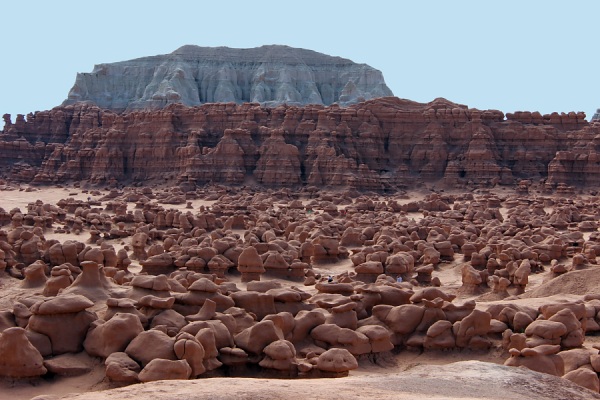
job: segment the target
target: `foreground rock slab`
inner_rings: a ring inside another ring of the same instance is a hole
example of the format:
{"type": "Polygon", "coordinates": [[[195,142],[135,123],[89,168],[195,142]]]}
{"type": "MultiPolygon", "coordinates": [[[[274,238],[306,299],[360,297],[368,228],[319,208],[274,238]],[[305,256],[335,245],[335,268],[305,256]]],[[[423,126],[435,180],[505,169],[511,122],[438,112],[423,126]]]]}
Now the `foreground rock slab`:
{"type": "Polygon", "coordinates": [[[215,397],[222,399],[253,398],[270,399],[293,399],[340,398],[349,399],[364,398],[367,392],[370,398],[387,399],[404,399],[425,398],[437,400],[453,398],[470,399],[488,399],[539,400],[565,398],[574,400],[593,399],[600,399],[599,395],[563,379],[527,370],[507,367],[476,361],[467,361],[440,366],[420,366],[405,372],[397,374],[353,376],[335,381],[335,386],[330,379],[307,380],[252,379],[238,378],[212,378],[193,381],[162,381],[99,392],[89,392],[81,395],[58,397],[54,399],[75,400],[117,400],[133,398],[151,397],[156,400],[163,400],[175,398],[200,399],[215,397]]]}

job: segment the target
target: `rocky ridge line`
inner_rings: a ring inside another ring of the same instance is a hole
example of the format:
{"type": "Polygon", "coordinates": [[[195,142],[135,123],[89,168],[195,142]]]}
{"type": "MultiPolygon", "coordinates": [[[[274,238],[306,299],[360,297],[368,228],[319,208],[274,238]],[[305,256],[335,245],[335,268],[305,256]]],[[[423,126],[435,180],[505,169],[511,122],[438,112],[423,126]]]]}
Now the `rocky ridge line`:
{"type": "Polygon", "coordinates": [[[9,115],[4,115],[5,127],[0,133],[0,165],[4,177],[15,181],[45,184],[83,180],[98,184],[155,180],[177,181],[194,186],[213,182],[233,185],[258,184],[271,187],[288,186],[348,187],[370,190],[396,190],[422,182],[444,183],[456,187],[471,185],[486,186],[521,183],[525,191],[531,183],[544,185],[548,189],[564,190],[567,185],[598,187],[600,183],[600,125],[586,122],[584,113],[540,114],[536,112],[503,113],[496,110],[481,111],[440,99],[425,104],[389,97],[369,101],[347,107],[311,105],[300,107],[286,105],[270,108],[254,103],[238,105],[233,103],[213,104],[191,107],[175,104],[158,111],[139,111],[121,114],[82,104],[60,107],[26,116],[18,115],[14,124],[9,115]]]}

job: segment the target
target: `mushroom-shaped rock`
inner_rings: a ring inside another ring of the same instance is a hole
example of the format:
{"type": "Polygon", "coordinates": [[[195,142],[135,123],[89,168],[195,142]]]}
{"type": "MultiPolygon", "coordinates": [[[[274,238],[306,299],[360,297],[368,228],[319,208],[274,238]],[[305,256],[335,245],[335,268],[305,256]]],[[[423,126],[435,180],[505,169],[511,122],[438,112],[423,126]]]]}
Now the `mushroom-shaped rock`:
{"type": "Polygon", "coordinates": [[[356,359],[348,350],[339,348],[332,348],[318,356],[316,365],[319,370],[323,372],[331,373],[337,376],[346,376],[350,370],[358,368],[358,363],[356,359]]]}
{"type": "Polygon", "coordinates": [[[104,273],[103,267],[99,264],[93,261],[83,261],[81,264],[82,272],[69,287],[63,290],[62,294],[67,294],[82,295],[95,302],[101,300],[105,300],[110,297],[110,290],[115,286],[109,280],[104,273]]]}
{"type": "Polygon", "coordinates": [[[432,274],[434,271],[434,265],[432,264],[428,264],[416,268],[415,271],[417,275],[416,279],[419,284],[424,285],[428,285],[432,283],[432,274]]]}
{"type": "Polygon", "coordinates": [[[130,342],[144,330],[139,318],[135,314],[121,313],[117,313],[109,321],[97,320],[91,325],[83,345],[88,354],[104,358],[115,352],[120,352],[124,351],[130,342]]]}
{"type": "Polygon", "coordinates": [[[80,295],[65,295],[47,299],[34,303],[31,307],[31,311],[35,314],[44,315],[48,315],[66,313],[75,313],[91,307],[95,304],[85,297],[80,295]]]}
{"type": "Polygon", "coordinates": [[[350,302],[348,303],[333,307],[329,310],[330,312],[326,319],[326,324],[334,324],[340,327],[356,330],[358,323],[357,312],[355,311],[358,303],[354,302],[350,302]]]}
{"type": "Polygon", "coordinates": [[[296,351],[293,344],[286,340],[277,340],[265,347],[263,351],[266,356],[259,363],[260,366],[264,368],[275,369],[281,371],[295,371],[297,363],[295,358],[296,356],[296,351]]]}
{"type": "Polygon", "coordinates": [[[242,251],[239,256],[237,269],[241,274],[242,282],[259,281],[260,279],[260,275],[264,273],[265,269],[263,266],[263,262],[255,247],[249,246],[242,251]]]}
{"type": "Polygon", "coordinates": [[[71,270],[67,264],[62,264],[62,265],[53,267],[50,274],[51,274],[50,278],[46,281],[43,292],[43,295],[48,297],[52,296],[56,296],[60,290],[66,288],[72,284],[74,280],[71,270]]]}
{"type": "Polygon", "coordinates": [[[142,382],[148,382],[162,380],[184,380],[189,379],[192,373],[192,370],[186,360],[174,360],[157,358],[149,362],[139,374],[138,378],[142,382]]]}
{"type": "Polygon", "coordinates": [[[391,332],[384,327],[377,325],[366,325],[360,327],[356,329],[356,332],[360,333],[368,337],[371,348],[371,353],[376,353],[389,351],[393,349],[394,345],[391,340],[391,332]]]}
{"type": "Polygon", "coordinates": [[[177,305],[173,308],[183,314],[190,314],[198,312],[200,309],[198,306],[203,306],[205,301],[209,299],[216,303],[216,311],[221,312],[236,305],[233,299],[220,293],[219,286],[207,278],[200,278],[192,283],[188,288],[188,292],[175,294],[177,305]],[[178,304],[189,306],[196,306],[196,307],[178,307],[178,304]],[[183,308],[194,310],[190,312],[184,312],[183,308]]]}
{"type": "Polygon", "coordinates": [[[52,353],[56,355],[69,352],[77,353],[83,349],[83,343],[89,327],[91,323],[97,319],[96,314],[88,311],[86,309],[93,306],[93,302],[81,295],[63,295],[40,301],[31,306],[30,310],[34,314],[30,317],[27,329],[33,331],[43,334],[49,337],[52,347],[52,353]]]}
{"type": "Polygon", "coordinates": [[[44,366],[42,356],[38,350],[31,344],[26,335],[26,331],[22,328],[18,327],[14,327],[4,330],[0,335],[0,376],[15,378],[19,378],[34,377],[44,375],[47,371],[44,366]]]}
{"type": "Polygon", "coordinates": [[[46,269],[47,267],[43,261],[39,260],[26,267],[23,272],[25,278],[21,285],[22,288],[27,288],[29,289],[34,288],[43,287],[47,280],[46,273],[46,269]]]}

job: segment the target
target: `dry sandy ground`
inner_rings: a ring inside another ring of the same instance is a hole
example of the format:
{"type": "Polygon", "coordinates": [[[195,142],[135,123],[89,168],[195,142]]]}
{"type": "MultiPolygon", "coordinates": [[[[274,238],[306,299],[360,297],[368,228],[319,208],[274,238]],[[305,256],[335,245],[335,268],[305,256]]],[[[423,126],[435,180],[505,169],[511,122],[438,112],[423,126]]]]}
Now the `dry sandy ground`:
{"type": "Polygon", "coordinates": [[[406,372],[365,373],[344,378],[295,380],[235,378],[212,378],[187,381],[162,381],[99,392],[87,393],[62,397],[48,396],[36,397],[36,400],[68,399],[73,400],[119,400],[152,398],[156,400],[205,399],[254,399],[268,400],[283,399],[287,400],[306,399],[428,399],[432,400],[455,399],[465,400],[486,399],[536,400],[549,399],[581,400],[586,399],[600,399],[599,395],[565,380],[525,369],[508,367],[476,361],[465,361],[441,366],[418,366],[406,372]]]}
{"type": "MultiPolygon", "coordinates": [[[[77,377],[61,377],[24,382],[0,381],[0,399],[29,399],[36,396],[40,399],[139,399],[152,398],[156,400],[177,399],[327,399],[344,398],[413,399],[417,398],[442,399],[583,399],[600,398],[588,390],[564,380],[526,370],[501,366],[508,356],[497,343],[496,347],[485,353],[465,351],[415,353],[410,351],[395,352],[384,357],[361,360],[359,369],[351,372],[349,377],[334,379],[205,378],[192,381],[164,381],[98,392],[109,387],[105,381],[103,367],[100,361],[90,374],[77,377]]],[[[528,291],[540,296],[554,295],[551,299],[535,297],[517,300],[519,304],[537,307],[544,302],[577,299],[596,288],[600,294],[600,274],[588,271],[579,271],[585,275],[568,282],[562,282],[551,288],[540,287],[546,274],[531,275],[528,291]],[[562,294],[560,288],[569,285],[573,286],[572,295],[562,294]]],[[[18,207],[25,212],[27,204],[38,199],[54,204],[63,198],[71,197],[85,201],[89,195],[76,188],[49,188],[32,192],[22,190],[0,191],[0,206],[7,210],[18,207]]],[[[15,298],[34,293],[19,288],[19,281],[0,275],[0,309],[11,308],[15,298]]],[[[440,278],[445,289],[452,292],[461,286],[460,259],[453,263],[441,264],[434,275],[440,278]]],[[[334,275],[349,270],[353,264],[349,259],[338,263],[314,266],[315,271],[324,275],[334,275]]],[[[69,239],[84,241],[89,237],[86,233],[79,236],[49,233],[45,236],[63,241],[69,239]]],[[[197,200],[192,203],[194,209],[209,202],[197,200]]],[[[424,192],[411,194],[411,200],[423,197],[424,192]]],[[[235,275],[232,279],[241,288],[246,288],[235,275]]],[[[478,296],[472,296],[456,299],[456,304],[478,296]]],[[[118,248],[122,247],[124,242],[114,241],[109,243],[118,248]]],[[[179,206],[166,205],[166,208],[185,208],[185,205],[179,206]]],[[[308,292],[315,292],[313,287],[301,287],[308,292]]],[[[491,303],[478,303],[478,307],[485,307],[491,303]]],[[[414,213],[410,216],[417,219],[422,215],[414,213]]],[[[598,342],[593,336],[588,345],[598,342]]],[[[290,285],[286,280],[280,282],[290,285]]]]}

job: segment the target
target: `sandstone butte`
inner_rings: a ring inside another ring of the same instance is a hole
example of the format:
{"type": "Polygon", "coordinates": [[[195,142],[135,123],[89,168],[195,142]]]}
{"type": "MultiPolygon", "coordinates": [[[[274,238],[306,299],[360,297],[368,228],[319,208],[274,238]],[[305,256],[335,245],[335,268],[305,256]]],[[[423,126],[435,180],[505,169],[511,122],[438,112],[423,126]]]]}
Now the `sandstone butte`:
{"type": "Polygon", "coordinates": [[[96,65],[92,73],[79,73],[64,105],[85,102],[116,111],[129,111],[137,109],[159,109],[173,103],[178,103],[191,106],[215,102],[256,102],[266,106],[274,106],[285,103],[294,105],[313,104],[329,105],[335,103],[346,105],[374,98],[392,95],[380,71],[365,64],[358,64],[344,58],[331,56],[310,50],[280,45],[269,45],[247,49],[239,49],[224,47],[201,47],[187,44],[169,54],[140,58],[121,62],[96,65]]]}
{"type": "Polygon", "coordinates": [[[257,184],[269,187],[315,186],[321,188],[347,187],[366,190],[393,191],[411,186],[418,182],[437,182],[457,187],[539,184],[549,190],[571,186],[594,187],[600,185],[600,125],[586,120],[583,112],[555,113],[545,115],[535,112],[502,113],[496,110],[480,111],[439,98],[424,104],[393,97],[384,97],[344,107],[319,105],[266,107],[256,103],[216,103],[190,107],[180,104],[172,104],[160,110],[143,110],[119,113],[82,103],[57,107],[52,110],[17,116],[14,123],[9,115],[4,115],[4,127],[0,134],[0,167],[4,178],[19,182],[38,184],[53,184],[76,180],[97,184],[149,182],[176,182],[193,187],[213,182],[231,185],[257,184]]]}

